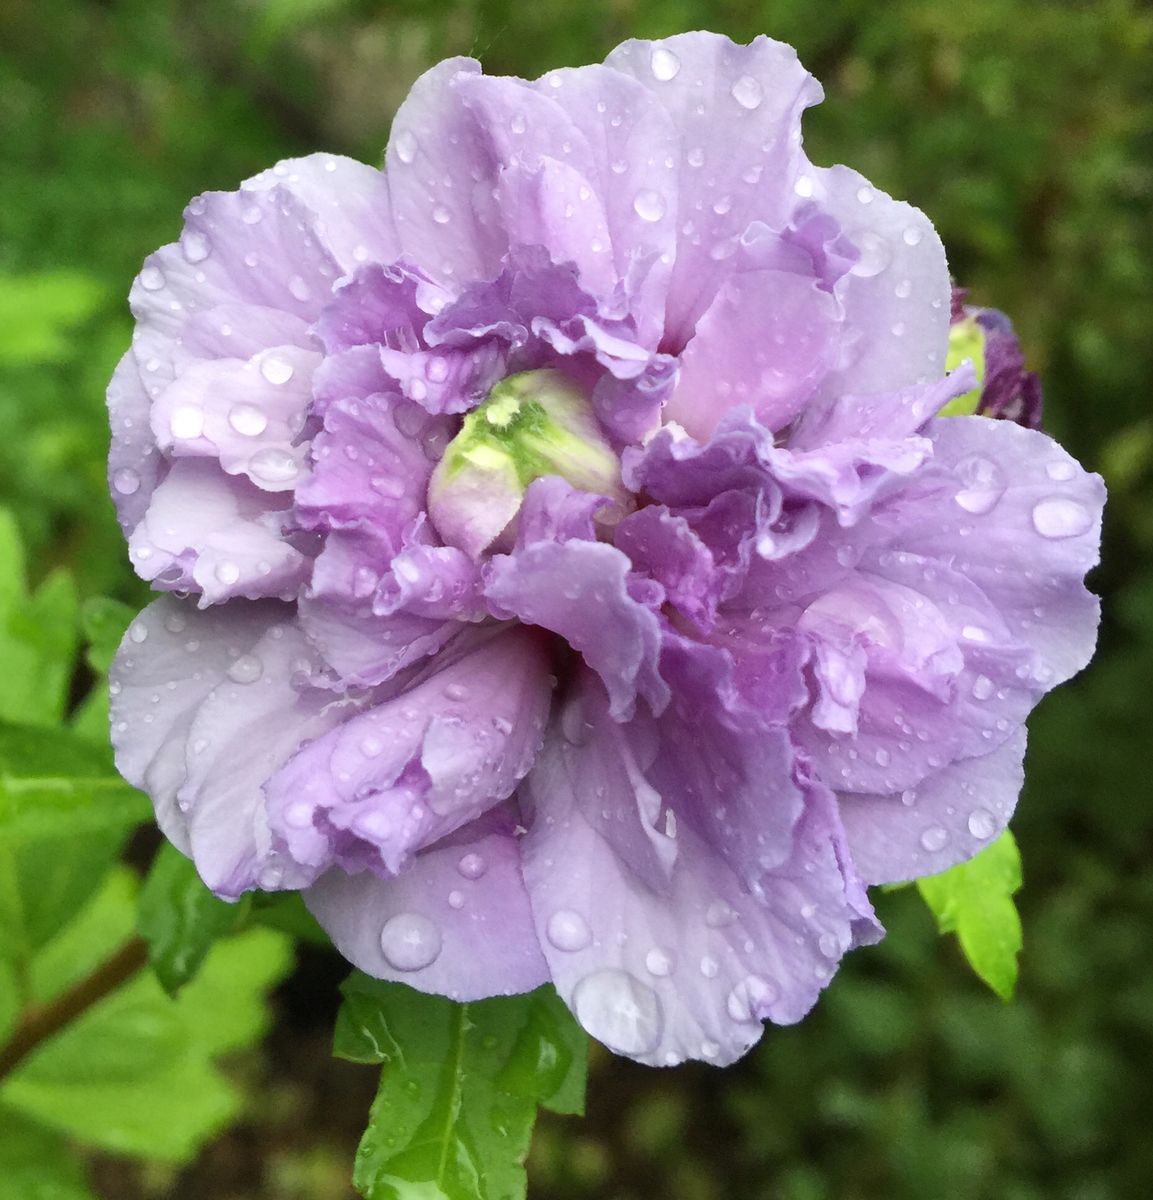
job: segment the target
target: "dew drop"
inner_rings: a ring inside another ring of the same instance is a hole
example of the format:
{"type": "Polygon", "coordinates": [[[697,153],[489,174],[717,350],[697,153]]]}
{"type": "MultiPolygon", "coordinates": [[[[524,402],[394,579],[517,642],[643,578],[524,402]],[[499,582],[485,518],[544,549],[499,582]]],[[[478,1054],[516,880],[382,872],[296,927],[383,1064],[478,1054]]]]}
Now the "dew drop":
{"type": "Polygon", "coordinates": [[[410,131],[405,130],[398,133],[394,143],[397,156],[402,163],[409,164],[414,160],[418,147],[417,139],[410,131]]]}
{"type": "Polygon", "coordinates": [[[771,983],[756,975],[750,975],[734,987],[727,998],[726,1006],[729,1017],[739,1023],[754,1023],[760,1021],[765,1010],[776,998],[777,990],[771,983]]]}
{"type": "Polygon", "coordinates": [[[659,947],[654,947],[647,952],[645,959],[645,966],[649,973],[657,977],[668,977],[674,968],[675,961],[671,952],[659,947]]]}
{"type": "Polygon", "coordinates": [[[982,675],[978,675],[974,681],[972,686],[971,693],[974,698],[979,701],[987,700],[993,693],[995,689],[995,685],[989,677],[982,675]]]}
{"type": "Polygon", "coordinates": [[[1058,460],[1049,463],[1046,467],[1046,472],[1051,481],[1064,482],[1072,480],[1076,472],[1075,466],[1070,462],[1058,460]]]}
{"type": "Polygon", "coordinates": [[[650,189],[644,189],[638,192],[634,200],[634,210],[641,219],[650,222],[657,222],[664,216],[666,209],[666,204],[663,196],[657,191],[650,189]]]}
{"type": "Polygon", "coordinates": [[[1005,492],[1006,484],[1001,471],[993,461],[978,455],[972,455],[959,460],[955,469],[963,487],[953,496],[956,504],[967,512],[976,515],[984,515],[995,507],[1005,492]]]}
{"type": "Polygon", "coordinates": [[[763,99],[763,90],[761,84],[754,78],[748,75],[742,75],[732,86],[730,93],[740,106],[751,111],[759,107],[763,99]]]}
{"type": "Polygon", "coordinates": [[[1032,514],[1033,525],[1039,534],[1050,539],[1061,539],[1081,535],[1091,527],[1093,519],[1089,511],[1077,501],[1061,497],[1052,497],[1041,501],[1034,508],[1032,514]]]}
{"type": "Polygon", "coordinates": [[[487,863],[481,855],[474,853],[470,853],[463,856],[457,864],[457,870],[465,879],[476,880],[482,877],[487,869],[487,863]]]}
{"type": "Polygon", "coordinates": [[[269,447],[256,453],[249,461],[248,466],[252,474],[267,483],[281,483],[292,479],[298,474],[299,466],[291,454],[281,448],[269,447]]]}
{"type": "Polygon", "coordinates": [[[814,182],[810,176],[802,175],[795,181],[793,189],[796,195],[802,198],[810,198],[814,193],[814,182]]]}
{"type": "Polygon", "coordinates": [[[703,149],[699,147],[694,147],[687,152],[686,159],[689,165],[695,168],[703,166],[705,159],[705,155],[703,149]]]}
{"type": "Polygon", "coordinates": [[[650,58],[650,67],[653,75],[659,82],[666,82],[675,78],[681,67],[680,61],[674,53],[661,45],[653,49],[650,58]]]}
{"type": "Polygon", "coordinates": [[[513,133],[519,135],[523,134],[526,130],[527,126],[525,117],[521,114],[516,114],[509,125],[513,133]]]}
{"type": "Polygon", "coordinates": [[[204,412],[199,406],[183,404],[175,407],[170,415],[170,426],[173,437],[182,440],[188,440],[198,438],[204,429],[204,412]]]}
{"type": "Polygon", "coordinates": [[[738,920],[738,914],[728,903],[722,900],[718,900],[709,905],[705,918],[706,924],[712,928],[723,928],[731,925],[738,920]]]}
{"type": "Polygon", "coordinates": [[[863,205],[869,205],[874,199],[874,192],[872,188],[867,186],[862,186],[857,190],[856,197],[859,203],[863,205]]]}
{"type": "Polygon", "coordinates": [[[908,279],[903,279],[898,283],[894,289],[895,296],[899,299],[907,299],[911,295],[912,289],[912,282],[908,279]]]}
{"type": "Polygon", "coordinates": [[[710,956],[705,956],[700,959],[699,967],[700,973],[706,978],[714,978],[718,974],[719,968],[719,964],[710,956]]]}
{"type": "Polygon", "coordinates": [[[130,640],[137,644],[143,643],[148,638],[148,629],[142,622],[133,622],[128,629],[128,635],[130,640]]]}
{"type": "Polygon", "coordinates": [[[180,240],[180,244],[183,255],[188,262],[194,264],[201,262],[209,256],[211,248],[207,238],[195,231],[185,231],[180,240]]]}
{"type": "Polygon", "coordinates": [[[977,808],[967,818],[967,827],[972,836],[980,840],[989,840],[997,831],[997,821],[987,809],[977,808]]]}
{"type": "Polygon", "coordinates": [[[830,959],[835,959],[839,957],[841,950],[840,943],[836,936],[830,932],[826,932],[821,934],[818,940],[818,949],[823,956],[830,959]]]}
{"type": "Polygon", "coordinates": [[[263,664],[257,656],[252,654],[244,654],[233,661],[227,672],[229,678],[238,683],[245,684],[250,684],[257,681],[263,675],[263,664]]]}
{"type": "Polygon", "coordinates": [[[258,224],[263,220],[264,214],[263,209],[256,205],[252,205],[244,209],[242,213],[242,220],[245,224],[252,225],[258,224]]]}
{"type": "Polygon", "coordinates": [[[435,223],[442,225],[448,224],[451,220],[451,214],[447,207],[440,205],[436,205],[432,211],[432,217],[435,223]]]}
{"type": "Polygon", "coordinates": [[[263,359],[260,366],[261,373],[268,382],[278,386],[287,383],[293,376],[294,370],[291,364],[275,356],[270,356],[263,359]]]}
{"type": "Polygon", "coordinates": [[[905,229],[902,235],[903,240],[905,244],[912,247],[917,245],[921,242],[923,235],[922,230],[915,226],[910,226],[905,229]]]}
{"type": "Polygon", "coordinates": [[[463,701],[467,699],[469,695],[469,690],[466,686],[459,683],[450,683],[445,687],[444,692],[445,697],[454,701],[463,701]]]}
{"type": "Polygon", "coordinates": [[[293,275],[290,279],[288,285],[288,289],[291,295],[298,301],[302,303],[308,302],[312,298],[312,293],[310,288],[304,279],[298,275],[293,275]]]}
{"type": "Polygon", "coordinates": [[[426,370],[426,374],[429,380],[434,383],[442,383],[447,380],[449,373],[449,363],[442,357],[436,356],[429,360],[426,370]]]}
{"type": "Polygon", "coordinates": [[[651,1053],[658,1045],[663,1029],[663,1016],[659,998],[653,990],[622,969],[606,968],[584,977],[575,987],[572,998],[573,1011],[577,1019],[589,1034],[617,1053],[636,1056],[651,1053]]]}
{"type": "Polygon", "coordinates": [[[154,291],[162,289],[166,282],[163,272],[155,266],[145,266],[140,273],[139,278],[140,285],[147,290],[154,291]]]}
{"type": "Polygon", "coordinates": [[[877,234],[865,231],[858,239],[859,259],[851,268],[851,274],[865,279],[881,274],[889,265],[892,260],[892,248],[888,241],[877,234]]]}
{"type": "Polygon", "coordinates": [[[989,641],[989,635],[987,631],[981,627],[973,625],[965,625],[961,631],[961,636],[966,640],[981,643],[989,641]]]}
{"type": "Polygon", "coordinates": [[[437,959],[442,947],[442,937],[439,927],[425,916],[413,913],[401,913],[388,920],[382,930],[380,938],[381,948],[385,958],[392,967],[399,971],[415,971],[427,967],[437,959]]]}
{"type": "Polygon", "coordinates": [[[228,560],[224,560],[216,565],[214,573],[218,581],[226,586],[230,586],[238,582],[241,574],[239,566],[235,563],[228,560]]]}
{"type": "Polygon", "coordinates": [[[559,950],[567,952],[576,952],[588,946],[592,939],[592,934],[587,922],[579,913],[568,909],[560,909],[553,913],[547,922],[546,935],[550,943],[559,950]]]}
{"type": "Polygon", "coordinates": [[[920,837],[920,844],[925,851],[933,853],[942,850],[949,840],[948,832],[941,825],[935,825],[927,828],[920,837]]]}
{"type": "Polygon", "coordinates": [[[141,483],[140,475],[130,468],[125,467],[114,471],[112,478],[112,484],[115,491],[122,495],[132,495],[138,491],[141,483]]]}
{"type": "Polygon", "coordinates": [[[459,910],[464,906],[465,900],[463,893],[457,890],[449,891],[447,899],[449,907],[455,910],[459,910]]]}
{"type": "Polygon", "coordinates": [[[262,411],[254,405],[246,404],[238,404],[230,410],[228,420],[231,427],[238,433],[244,436],[252,437],[259,436],[267,428],[268,420],[262,411]]]}

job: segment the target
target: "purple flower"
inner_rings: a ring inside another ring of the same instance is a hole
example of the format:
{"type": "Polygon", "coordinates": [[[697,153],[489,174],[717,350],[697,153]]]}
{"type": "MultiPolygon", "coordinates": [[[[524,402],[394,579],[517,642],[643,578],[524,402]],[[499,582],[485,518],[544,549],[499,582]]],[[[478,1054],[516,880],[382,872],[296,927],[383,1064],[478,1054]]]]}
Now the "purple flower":
{"type": "Polygon", "coordinates": [[[167,592],[132,625],[111,675],[119,768],[153,797],[161,827],[219,894],[297,887],[347,958],[369,973],[465,1000],[553,983],[587,1030],[614,1050],[652,1064],[737,1058],[760,1037],[761,1022],[801,1019],[847,950],[880,936],[864,887],[939,871],[978,852],[1006,825],[1021,786],[1025,717],[1042,695],[1088,662],[1099,612],[1082,579],[1096,559],[1103,487],[1044,434],[1007,421],[934,415],[976,383],[968,363],[946,376],[951,293],[943,248],[927,218],[844,167],[815,168],[801,149],[800,114],[822,94],[786,45],[697,34],[620,46],[604,65],[552,72],[537,82],[484,77],[470,60],[445,61],[420,78],[396,117],[383,171],[325,155],[282,163],[231,193],[207,193],[189,204],[182,240],[149,257],[131,293],[138,332],[111,385],[111,486],[139,573],[167,592]]]}

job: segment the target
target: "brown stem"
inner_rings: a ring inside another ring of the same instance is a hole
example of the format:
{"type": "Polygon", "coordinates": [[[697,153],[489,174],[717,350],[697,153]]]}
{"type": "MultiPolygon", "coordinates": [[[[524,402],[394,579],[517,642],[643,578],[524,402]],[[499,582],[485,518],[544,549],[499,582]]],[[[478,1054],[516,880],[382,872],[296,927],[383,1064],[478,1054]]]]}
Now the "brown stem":
{"type": "Polygon", "coordinates": [[[138,937],[132,937],[109,958],[67,990],[48,1003],[28,1009],[21,1017],[10,1039],[0,1047],[0,1080],[4,1079],[35,1049],[129,979],[144,966],[148,959],[147,944],[138,937]]]}

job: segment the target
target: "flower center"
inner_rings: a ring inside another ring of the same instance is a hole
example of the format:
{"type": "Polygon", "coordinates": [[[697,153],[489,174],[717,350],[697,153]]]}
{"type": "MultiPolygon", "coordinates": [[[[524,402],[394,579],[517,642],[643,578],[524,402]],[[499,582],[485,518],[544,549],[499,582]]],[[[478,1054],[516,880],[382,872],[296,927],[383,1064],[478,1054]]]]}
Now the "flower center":
{"type": "Polygon", "coordinates": [[[562,476],[576,489],[625,503],[628,497],[621,482],[619,459],[603,435],[588,400],[576,385],[557,370],[543,369],[511,375],[494,386],[485,400],[465,417],[460,430],[447,447],[429,482],[429,513],[443,539],[477,557],[515,524],[527,488],[537,477],[562,476]]]}

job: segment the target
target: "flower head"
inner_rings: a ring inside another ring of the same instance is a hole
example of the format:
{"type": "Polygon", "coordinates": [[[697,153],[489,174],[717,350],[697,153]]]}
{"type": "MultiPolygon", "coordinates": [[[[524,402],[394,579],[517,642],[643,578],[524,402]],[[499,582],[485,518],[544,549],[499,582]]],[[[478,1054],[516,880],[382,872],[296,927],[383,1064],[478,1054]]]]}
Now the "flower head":
{"type": "Polygon", "coordinates": [[[369,973],[465,1000],[552,982],[588,1031],[614,1050],[654,1064],[736,1058],[758,1039],[762,1021],[791,1022],[806,1014],[847,949],[880,936],[864,886],[938,871],[977,852],[1006,825],[1020,789],[1025,717],[1043,693],[1081,668],[1092,654],[1098,606],[1081,582],[1097,553],[1102,487],[1044,434],[1007,421],[934,415],[977,383],[969,363],[946,375],[951,293],[943,249],[928,219],[844,167],[815,168],[801,148],[800,113],[821,94],[790,48],[763,38],[747,46],[702,33],[620,46],[604,65],[552,72],[536,82],[487,77],[469,60],[445,61],[420,79],[396,117],[383,171],[325,155],[282,163],[231,193],[208,193],[189,204],[183,238],[148,259],[131,293],[138,332],[111,385],[111,484],[137,570],[165,592],[132,626],[112,672],[114,742],[123,774],[152,794],[161,826],[219,894],[297,887],[345,956],[369,973]]]}

